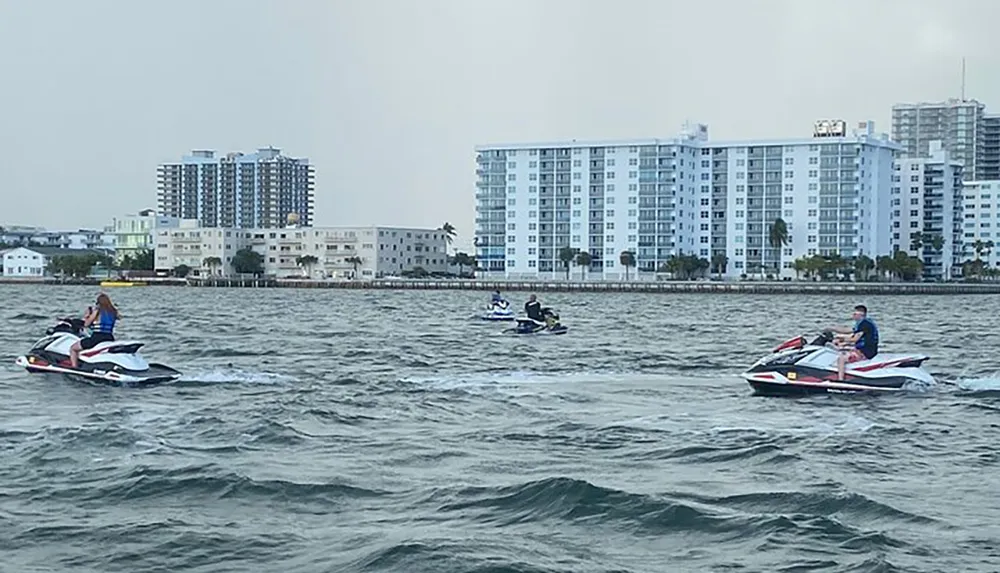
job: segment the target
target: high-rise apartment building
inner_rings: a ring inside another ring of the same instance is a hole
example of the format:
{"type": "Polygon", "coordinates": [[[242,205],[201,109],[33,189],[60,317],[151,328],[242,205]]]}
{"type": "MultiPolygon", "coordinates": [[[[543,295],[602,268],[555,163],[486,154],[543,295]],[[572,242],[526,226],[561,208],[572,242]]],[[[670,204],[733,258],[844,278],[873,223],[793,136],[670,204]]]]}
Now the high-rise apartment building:
{"type": "Polygon", "coordinates": [[[888,254],[891,250],[890,215],[893,159],[901,149],[884,134],[875,135],[873,122],[862,122],[850,133],[844,121],[818,122],[812,138],[765,141],[711,142],[703,124],[674,138],[615,141],[579,141],[477,146],[476,245],[478,264],[490,275],[519,278],[559,276],[565,269],[559,254],[565,246],[591,253],[589,273],[615,280],[628,272],[621,266],[621,252],[633,252],[638,273],[660,272],[674,255],[690,254],[719,262],[723,273],[734,277],[744,274],[794,276],[793,260],[802,256],[839,254],[845,256],[888,254]],[[779,246],[771,242],[771,226],[780,218],[787,224],[787,242],[779,246]]]}
{"type": "Polygon", "coordinates": [[[282,156],[279,149],[263,148],[252,154],[230,153],[217,158],[213,151],[197,150],[182,158],[181,162],[164,164],[158,167],[158,211],[160,215],[182,219],[198,219],[203,227],[249,228],[271,228],[284,227],[290,220],[300,226],[311,226],[313,222],[314,200],[314,170],[307,160],[282,156]]]}
{"type": "Polygon", "coordinates": [[[930,156],[929,144],[934,141],[939,141],[952,158],[962,162],[965,180],[1000,179],[1000,116],[986,115],[985,105],[975,100],[951,99],[942,102],[928,102],[894,105],[892,109],[892,140],[903,146],[905,155],[912,157],[926,157],[930,156]]]}
{"type": "Polygon", "coordinates": [[[941,142],[929,142],[929,157],[902,157],[896,161],[892,192],[892,237],[894,250],[902,250],[921,259],[924,265],[924,277],[930,279],[948,279],[961,277],[961,265],[964,260],[963,222],[963,165],[961,161],[951,159],[941,142]]]}

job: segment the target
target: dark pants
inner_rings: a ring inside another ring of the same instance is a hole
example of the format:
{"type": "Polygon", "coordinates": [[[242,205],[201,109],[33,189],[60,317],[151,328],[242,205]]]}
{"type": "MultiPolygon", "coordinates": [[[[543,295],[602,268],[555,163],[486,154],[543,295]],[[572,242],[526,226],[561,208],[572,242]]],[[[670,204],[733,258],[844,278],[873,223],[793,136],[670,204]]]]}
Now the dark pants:
{"type": "Polygon", "coordinates": [[[108,333],[96,332],[90,336],[81,340],[80,345],[82,350],[90,349],[103,342],[115,341],[113,334],[108,333]]]}

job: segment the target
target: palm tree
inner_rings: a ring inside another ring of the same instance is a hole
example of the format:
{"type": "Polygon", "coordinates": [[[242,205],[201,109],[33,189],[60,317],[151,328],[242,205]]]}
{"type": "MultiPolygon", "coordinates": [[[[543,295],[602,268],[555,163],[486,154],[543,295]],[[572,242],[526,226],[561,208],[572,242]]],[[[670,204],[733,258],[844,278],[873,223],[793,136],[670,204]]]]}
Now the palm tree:
{"type": "Polygon", "coordinates": [[[719,279],[721,280],[722,274],[726,271],[728,264],[728,256],[720,251],[712,256],[711,261],[711,265],[714,269],[719,279]]]}
{"type": "Polygon", "coordinates": [[[910,250],[918,254],[922,249],[924,245],[924,238],[923,233],[919,231],[916,231],[911,234],[910,250]]]}
{"type": "Polygon", "coordinates": [[[360,257],[355,255],[344,259],[345,262],[351,264],[353,269],[351,278],[357,278],[357,271],[359,265],[363,264],[363,259],[360,257]]]}
{"type": "Polygon", "coordinates": [[[457,229],[447,221],[438,229],[444,232],[446,241],[448,247],[452,246],[454,238],[457,234],[457,229]]]}
{"type": "Polygon", "coordinates": [[[945,243],[945,240],[943,236],[939,234],[935,234],[930,239],[930,245],[933,250],[939,252],[942,250],[945,243]]]}
{"type": "MultiPolygon", "coordinates": [[[[215,275],[215,269],[222,266],[223,263],[220,257],[213,256],[203,259],[203,266],[209,268],[209,275],[215,275]]],[[[129,260],[130,265],[132,260],[129,260]]]]}
{"type": "Polygon", "coordinates": [[[876,265],[876,262],[866,255],[859,255],[854,261],[854,267],[861,280],[867,280],[870,271],[874,269],[876,265]]]}
{"type": "Polygon", "coordinates": [[[559,252],[559,257],[564,266],[566,274],[566,280],[569,280],[570,264],[574,261],[579,250],[565,245],[559,252]]]}
{"type": "Polygon", "coordinates": [[[575,260],[577,265],[581,267],[581,279],[584,280],[586,279],[586,270],[590,265],[592,261],[592,256],[589,252],[585,251],[581,251],[577,253],[575,260]]]}
{"type": "MultiPolygon", "coordinates": [[[[778,217],[769,228],[768,244],[774,249],[778,250],[778,268],[776,274],[780,277],[781,268],[782,248],[790,242],[787,226],[784,220],[778,217]]],[[[764,269],[762,265],[762,279],[764,274],[764,269]]]]}
{"type": "Polygon", "coordinates": [[[305,275],[311,277],[312,275],[312,267],[318,262],[318,258],[313,255],[304,255],[296,257],[296,264],[301,267],[303,267],[305,271],[305,275]]]}
{"type": "Polygon", "coordinates": [[[620,253],[619,263],[625,268],[625,280],[628,281],[629,279],[629,269],[636,266],[636,260],[635,255],[632,251],[626,250],[620,253]]]}

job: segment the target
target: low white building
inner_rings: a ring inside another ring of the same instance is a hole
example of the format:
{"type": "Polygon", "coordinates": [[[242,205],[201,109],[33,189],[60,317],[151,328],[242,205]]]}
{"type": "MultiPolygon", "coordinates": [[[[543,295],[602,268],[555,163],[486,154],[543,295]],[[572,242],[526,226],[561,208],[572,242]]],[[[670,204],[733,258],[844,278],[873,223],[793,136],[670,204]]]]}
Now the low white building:
{"type": "Polygon", "coordinates": [[[182,265],[190,267],[192,276],[229,276],[237,273],[232,265],[233,257],[242,249],[249,248],[263,257],[264,275],[277,277],[346,278],[373,278],[398,274],[420,268],[432,273],[448,273],[447,239],[443,230],[375,226],[359,227],[301,227],[246,229],[199,227],[196,221],[184,220],[177,228],[157,229],[155,250],[157,271],[170,271],[182,265]]]}
{"type": "Polygon", "coordinates": [[[105,256],[106,252],[99,250],[50,247],[17,247],[3,252],[2,256],[3,276],[8,277],[28,278],[35,277],[41,277],[52,274],[47,268],[52,257],[63,256],[105,256]]]}
{"type": "Polygon", "coordinates": [[[3,276],[8,277],[40,277],[44,276],[47,262],[42,254],[34,250],[24,247],[17,247],[3,252],[2,257],[3,276]]]}

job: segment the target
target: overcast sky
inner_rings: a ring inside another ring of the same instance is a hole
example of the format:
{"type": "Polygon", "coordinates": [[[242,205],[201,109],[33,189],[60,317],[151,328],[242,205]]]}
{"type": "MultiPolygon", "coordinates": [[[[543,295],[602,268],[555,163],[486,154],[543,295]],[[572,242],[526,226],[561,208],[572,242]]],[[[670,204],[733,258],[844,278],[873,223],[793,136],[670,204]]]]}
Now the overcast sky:
{"type": "Polygon", "coordinates": [[[438,226],[447,219],[459,229],[461,246],[472,244],[475,144],[513,141],[674,136],[685,119],[707,123],[712,139],[809,136],[814,119],[876,120],[878,131],[888,131],[892,103],[959,97],[961,57],[967,57],[967,94],[1000,111],[1000,35],[996,34],[1000,3],[975,0],[507,0],[490,2],[467,0],[172,0],[164,2],[125,0],[0,0],[0,224],[33,224],[53,228],[102,227],[115,216],[156,205],[156,164],[176,160],[194,148],[249,152],[269,144],[316,164],[316,225],[363,224],[438,226]]]}

